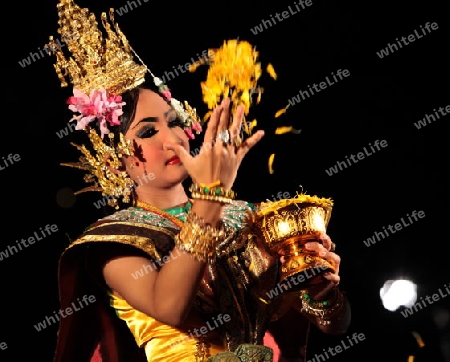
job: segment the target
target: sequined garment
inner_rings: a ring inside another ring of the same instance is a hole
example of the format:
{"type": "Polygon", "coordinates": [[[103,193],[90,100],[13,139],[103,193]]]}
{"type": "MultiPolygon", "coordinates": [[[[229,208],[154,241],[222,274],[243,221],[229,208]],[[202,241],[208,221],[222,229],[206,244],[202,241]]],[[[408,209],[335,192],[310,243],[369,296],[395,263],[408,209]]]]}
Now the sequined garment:
{"type": "MultiPolygon", "coordinates": [[[[241,351],[243,360],[266,361],[268,349],[243,348],[242,345],[262,345],[265,331],[276,308],[275,303],[267,304],[261,297],[276,284],[278,264],[273,262],[273,258],[258,244],[256,239],[246,228],[245,218],[253,211],[252,205],[243,201],[236,201],[224,207],[223,222],[232,231],[217,248],[217,257],[214,265],[207,265],[207,276],[203,279],[195,300],[194,307],[204,321],[214,321],[218,315],[229,315],[227,322],[217,327],[222,343],[212,345],[212,350],[220,359],[212,359],[209,361],[226,360],[224,355],[217,352],[230,352],[241,351]],[[258,359],[247,359],[254,353],[266,356],[258,359]]],[[[130,245],[144,251],[151,260],[155,268],[159,268],[170,255],[174,246],[174,237],[178,232],[191,205],[184,208],[174,208],[170,210],[147,210],[141,207],[129,207],[99,220],[68,247],[62,260],[68,260],[70,255],[81,246],[87,246],[93,243],[118,243],[130,245]]],[[[130,329],[138,345],[146,347],[147,357],[168,353],[167,343],[157,343],[149,347],[148,340],[155,341],[155,329],[145,327],[146,323],[150,326],[158,322],[151,318],[135,318],[136,312],[123,301],[117,300],[108,303],[116,309],[116,315],[126,321],[129,327],[139,319],[139,327],[130,329]]],[[[200,344],[194,350],[195,342],[186,344],[188,354],[193,355],[206,345],[200,344]]],[[[179,331],[159,325],[160,331],[164,330],[163,334],[179,333],[179,331]]],[[[204,353],[198,358],[191,361],[205,361],[208,357],[213,358],[210,353],[204,353]]],[[[179,361],[192,360],[183,358],[179,361]]]]}

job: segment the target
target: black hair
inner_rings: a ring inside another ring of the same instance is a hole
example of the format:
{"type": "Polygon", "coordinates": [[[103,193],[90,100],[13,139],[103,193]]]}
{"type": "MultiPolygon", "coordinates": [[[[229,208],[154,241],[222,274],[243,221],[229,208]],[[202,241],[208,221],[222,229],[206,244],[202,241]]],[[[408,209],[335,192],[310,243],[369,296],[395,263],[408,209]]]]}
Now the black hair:
{"type": "Polygon", "coordinates": [[[158,89],[152,82],[144,82],[143,84],[126,92],[122,94],[122,101],[126,103],[122,108],[123,113],[120,117],[121,125],[116,127],[111,127],[111,130],[116,136],[120,133],[125,134],[128,130],[135,116],[137,104],[139,99],[140,92],[145,89],[147,89],[159,94],[158,89]]]}

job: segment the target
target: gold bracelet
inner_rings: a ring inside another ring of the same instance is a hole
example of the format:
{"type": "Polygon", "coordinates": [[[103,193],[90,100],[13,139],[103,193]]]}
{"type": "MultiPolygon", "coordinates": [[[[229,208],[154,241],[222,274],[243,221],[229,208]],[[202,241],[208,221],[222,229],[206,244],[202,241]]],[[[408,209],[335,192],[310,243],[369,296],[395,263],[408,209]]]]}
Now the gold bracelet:
{"type": "Polygon", "coordinates": [[[339,312],[342,308],[344,304],[344,300],[343,295],[340,291],[336,289],[335,294],[331,300],[317,301],[312,300],[308,294],[307,290],[300,291],[300,297],[302,301],[302,307],[301,311],[317,317],[318,317],[318,323],[322,325],[327,325],[331,324],[331,318],[339,312]]]}
{"type": "Polygon", "coordinates": [[[181,228],[179,233],[175,237],[175,245],[182,251],[189,253],[197,260],[203,262],[210,262],[214,261],[216,254],[216,246],[226,238],[227,234],[223,222],[220,222],[220,227],[213,227],[205,222],[203,218],[200,217],[191,211],[187,216],[186,221],[181,228]]]}
{"type": "MultiPolygon", "coordinates": [[[[192,193],[193,198],[195,193],[195,195],[201,195],[211,197],[217,197],[229,199],[233,200],[236,196],[235,192],[230,189],[226,189],[216,182],[209,185],[193,183],[188,190],[192,193]]],[[[209,200],[213,200],[212,198],[209,200]]]]}
{"type": "Polygon", "coordinates": [[[197,199],[213,201],[223,203],[228,204],[232,203],[232,199],[227,197],[211,195],[206,195],[194,192],[191,193],[191,198],[193,199],[197,199]]]}

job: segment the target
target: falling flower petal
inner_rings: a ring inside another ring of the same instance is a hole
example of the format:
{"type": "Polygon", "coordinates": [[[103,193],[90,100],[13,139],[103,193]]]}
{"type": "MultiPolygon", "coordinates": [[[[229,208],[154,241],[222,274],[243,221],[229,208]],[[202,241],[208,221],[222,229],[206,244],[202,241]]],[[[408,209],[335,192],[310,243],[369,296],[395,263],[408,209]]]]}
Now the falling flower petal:
{"type": "Polygon", "coordinates": [[[294,129],[292,126],[282,126],[284,127],[279,127],[275,130],[275,134],[279,134],[277,135],[288,133],[300,134],[301,132],[301,130],[294,129]]]}
{"type": "Polygon", "coordinates": [[[203,121],[206,122],[210,117],[212,113],[212,111],[208,111],[203,117],[203,121]]]}
{"type": "Polygon", "coordinates": [[[421,336],[417,332],[413,331],[412,333],[417,342],[419,346],[420,347],[424,347],[425,345],[425,344],[421,336]]]}
{"type": "Polygon", "coordinates": [[[260,103],[262,94],[262,90],[260,88],[258,91],[258,94],[256,102],[258,104],[260,103]]]}
{"type": "Polygon", "coordinates": [[[282,114],[286,113],[286,112],[289,107],[289,103],[285,108],[278,110],[275,114],[275,118],[277,118],[281,116],[282,114]]]}
{"type": "Polygon", "coordinates": [[[268,163],[269,173],[272,174],[274,173],[273,166],[273,164],[275,155],[274,153],[269,156],[268,163]]]}
{"type": "Polygon", "coordinates": [[[277,75],[272,64],[269,63],[267,66],[266,70],[272,78],[276,80],[277,79],[277,75]]]}
{"type": "Polygon", "coordinates": [[[191,66],[190,64],[188,68],[189,72],[195,72],[197,69],[201,64],[200,62],[194,62],[196,63],[192,63],[191,66]]]}

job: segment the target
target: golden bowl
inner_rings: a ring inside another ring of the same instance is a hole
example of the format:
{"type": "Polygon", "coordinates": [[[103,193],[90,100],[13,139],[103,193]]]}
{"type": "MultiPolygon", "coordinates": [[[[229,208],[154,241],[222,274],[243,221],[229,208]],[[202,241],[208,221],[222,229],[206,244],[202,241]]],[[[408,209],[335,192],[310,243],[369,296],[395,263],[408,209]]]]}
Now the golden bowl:
{"type": "Polygon", "coordinates": [[[257,231],[270,251],[284,257],[284,261],[280,269],[280,284],[286,284],[289,289],[301,289],[307,284],[313,284],[321,281],[320,274],[327,270],[333,270],[332,264],[320,257],[313,255],[302,247],[306,242],[313,241],[321,242],[318,238],[318,234],[326,231],[331,215],[333,203],[330,199],[301,194],[293,198],[260,204],[253,221],[257,231]]]}

